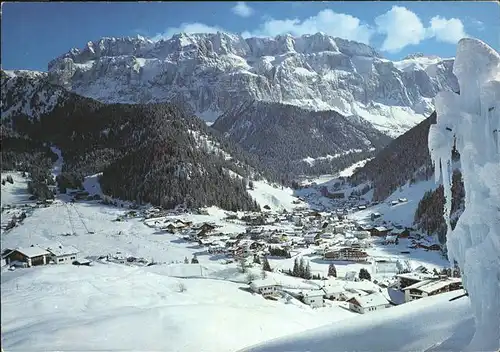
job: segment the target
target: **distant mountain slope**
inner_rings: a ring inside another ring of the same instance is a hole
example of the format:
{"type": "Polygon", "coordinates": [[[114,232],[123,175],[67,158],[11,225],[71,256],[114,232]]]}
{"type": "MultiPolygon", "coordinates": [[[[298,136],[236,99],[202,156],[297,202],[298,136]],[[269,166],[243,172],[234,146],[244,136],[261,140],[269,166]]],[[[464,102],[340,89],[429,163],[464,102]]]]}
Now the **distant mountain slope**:
{"type": "Polygon", "coordinates": [[[415,182],[419,179],[427,179],[433,175],[433,169],[427,145],[427,138],[430,125],[436,121],[435,111],[425,120],[388,144],[386,148],[379,152],[375,158],[369,161],[352,175],[351,182],[358,184],[367,181],[372,181],[374,192],[373,199],[379,201],[384,199],[400,186],[409,181],[415,182]]]}
{"type": "Polygon", "coordinates": [[[241,145],[244,149],[257,155],[268,167],[294,174],[333,173],[357,161],[365,159],[373,154],[375,150],[380,149],[390,141],[389,137],[374,129],[372,125],[361,119],[357,121],[349,119],[334,111],[311,111],[296,106],[255,101],[250,101],[242,104],[228,111],[216,120],[212,127],[241,145]]]}
{"type": "Polygon", "coordinates": [[[255,209],[257,205],[248,194],[243,180],[230,176],[231,171],[243,177],[262,177],[257,161],[239,148],[211,133],[204,122],[173,105],[165,104],[138,105],[120,104],[105,104],[67,92],[61,91],[58,103],[51,105],[45,103],[33,104],[31,99],[20,99],[20,111],[31,115],[14,113],[5,97],[12,96],[25,97],[37,87],[37,96],[53,97],[53,86],[38,82],[40,77],[33,75],[24,80],[24,84],[11,84],[10,80],[19,81],[16,77],[2,73],[2,87],[11,87],[14,91],[2,95],[2,117],[5,109],[9,109],[9,115],[2,120],[2,157],[9,156],[10,164],[2,164],[3,168],[30,169],[41,167],[47,172],[47,158],[54,157],[47,146],[54,145],[61,149],[64,159],[63,172],[66,178],[81,180],[83,176],[102,172],[101,185],[106,193],[123,199],[169,206],[182,203],[192,206],[216,205],[226,209],[255,209]],[[36,160],[34,167],[26,158],[33,150],[32,144],[48,153],[41,166],[36,160]],[[41,105],[43,113],[38,109],[41,105]],[[6,140],[8,148],[4,147],[6,140]]]}
{"type": "Polygon", "coordinates": [[[64,89],[50,84],[47,79],[47,73],[32,71],[26,71],[20,70],[12,71],[0,70],[1,82],[1,115],[3,120],[12,116],[22,114],[29,116],[38,117],[42,114],[49,112],[54,108],[56,104],[61,103],[67,95],[64,89]]]}
{"type": "MultiPolygon", "coordinates": [[[[434,167],[431,160],[428,147],[428,137],[430,125],[436,123],[436,115],[434,111],[428,118],[393,141],[350,177],[350,181],[355,184],[370,182],[373,188],[373,199],[377,201],[383,201],[400,187],[408,183],[411,185],[434,177],[434,167]]],[[[435,189],[430,189],[421,195],[422,199],[419,203],[414,215],[414,224],[420,229],[430,234],[437,235],[443,245],[446,241],[446,226],[443,215],[444,209],[444,201],[443,186],[441,185],[435,189]]],[[[454,171],[452,180],[453,184],[452,190],[453,198],[451,211],[453,215],[452,227],[454,226],[464,209],[464,196],[465,192],[460,167],[460,156],[454,148],[452,152],[454,163],[453,167],[454,171]]]]}
{"type": "Polygon", "coordinates": [[[135,38],[105,38],[90,42],[82,49],[74,49],[50,62],[48,67],[50,80],[76,93],[108,103],[139,103],[179,101],[189,104],[197,115],[209,121],[215,121],[217,117],[245,101],[253,100],[289,104],[312,110],[334,110],[346,116],[358,116],[374,124],[377,129],[392,136],[397,136],[421,121],[433,110],[432,99],[440,90],[456,90],[457,83],[452,71],[453,59],[419,56],[395,62],[385,59],[372,48],[364,44],[336,38],[320,33],[295,37],[285,35],[272,38],[248,38],[221,32],[200,34],[178,34],[169,39],[155,42],[139,36],[135,38]]]}

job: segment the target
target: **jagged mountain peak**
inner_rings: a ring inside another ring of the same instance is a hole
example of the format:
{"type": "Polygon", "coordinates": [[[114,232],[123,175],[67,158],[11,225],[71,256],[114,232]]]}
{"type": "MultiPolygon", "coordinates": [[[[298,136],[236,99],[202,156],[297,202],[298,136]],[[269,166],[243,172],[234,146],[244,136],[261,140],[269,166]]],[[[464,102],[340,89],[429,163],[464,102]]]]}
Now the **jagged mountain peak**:
{"type": "Polygon", "coordinates": [[[453,60],[423,59],[395,62],[385,59],[374,49],[367,45],[318,33],[299,36],[286,35],[244,38],[240,35],[223,32],[190,34],[180,33],[166,39],[154,42],[144,37],[104,38],[92,42],[83,48],[70,51],[49,63],[49,81],[81,95],[109,103],[145,103],[174,101],[186,103],[200,117],[208,121],[213,121],[242,102],[254,100],[294,105],[314,111],[333,110],[356,120],[365,119],[382,132],[395,137],[417,124],[433,111],[433,98],[440,90],[456,90],[457,82],[452,72],[453,60]]]}

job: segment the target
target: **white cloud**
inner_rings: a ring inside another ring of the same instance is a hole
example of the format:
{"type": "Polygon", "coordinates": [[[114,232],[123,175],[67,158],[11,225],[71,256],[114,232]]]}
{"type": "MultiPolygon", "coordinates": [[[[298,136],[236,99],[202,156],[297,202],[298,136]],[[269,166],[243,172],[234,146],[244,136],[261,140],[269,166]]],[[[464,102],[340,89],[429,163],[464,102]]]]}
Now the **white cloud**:
{"type": "Polygon", "coordinates": [[[175,34],[181,33],[181,32],[189,34],[196,33],[215,33],[219,31],[223,32],[223,29],[219,27],[215,26],[211,26],[201,23],[196,22],[194,23],[183,23],[178,27],[170,27],[166,29],[164,33],[159,33],[155,35],[155,36],[151,38],[154,42],[163,39],[169,39],[175,34]]]}
{"type": "Polygon", "coordinates": [[[375,23],[377,27],[377,32],[386,35],[385,39],[380,49],[388,52],[397,52],[409,45],[415,45],[420,43],[426,36],[426,30],[420,19],[416,14],[404,7],[394,6],[384,14],[375,18],[375,23]]]}
{"type": "Polygon", "coordinates": [[[247,17],[251,16],[254,12],[254,10],[244,2],[240,1],[232,8],[233,13],[241,17],[247,17]]]}
{"type": "Polygon", "coordinates": [[[440,16],[436,16],[431,19],[430,23],[430,27],[428,29],[429,37],[435,37],[437,41],[450,43],[455,44],[461,39],[467,36],[465,32],[464,26],[461,20],[456,18],[446,19],[440,16]]]}
{"type": "Polygon", "coordinates": [[[333,36],[365,43],[369,43],[371,37],[374,32],[371,27],[363,23],[357,18],[347,14],[337,13],[329,9],[326,9],[321,11],[316,15],[303,20],[296,19],[284,19],[280,20],[274,19],[269,19],[260,25],[257,30],[243,32],[242,37],[257,36],[274,36],[288,33],[294,35],[312,34],[320,32],[333,36]]]}
{"type": "Polygon", "coordinates": [[[447,19],[440,16],[436,16],[432,18],[427,29],[423,24],[420,18],[413,12],[404,7],[398,6],[393,6],[388,12],[375,18],[375,23],[377,27],[377,32],[385,35],[385,39],[382,45],[381,50],[394,53],[398,52],[409,45],[416,45],[426,39],[435,38],[437,41],[456,44],[462,38],[466,36],[464,26],[461,20],[456,18],[447,19]]]}
{"type": "MultiPolygon", "coordinates": [[[[273,37],[277,35],[290,34],[297,36],[322,32],[329,35],[368,44],[375,33],[385,36],[380,49],[387,52],[396,53],[410,45],[417,45],[424,40],[433,38],[438,42],[455,43],[467,36],[462,21],[456,18],[449,19],[439,16],[434,16],[426,27],[415,13],[402,6],[393,6],[389,11],[375,18],[373,26],[361,22],[359,18],[347,14],[337,13],[329,9],[322,10],[315,15],[302,20],[297,18],[291,19],[277,19],[266,17],[261,18],[261,24],[254,30],[245,31],[241,34],[244,38],[253,37],[273,37]]],[[[158,33],[152,39],[156,41],[162,39],[168,39],[173,35],[181,32],[188,33],[213,33],[225,31],[220,27],[197,22],[193,23],[183,23],[178,27],[167,28],[164,33],[158,33]]],[[[248,16],[254,11],[243,2],[239,2],[232,10],[240,16],[248,16]]],[[[476,25],[481,26],[481,22],[477,21],[476,25]]]]}

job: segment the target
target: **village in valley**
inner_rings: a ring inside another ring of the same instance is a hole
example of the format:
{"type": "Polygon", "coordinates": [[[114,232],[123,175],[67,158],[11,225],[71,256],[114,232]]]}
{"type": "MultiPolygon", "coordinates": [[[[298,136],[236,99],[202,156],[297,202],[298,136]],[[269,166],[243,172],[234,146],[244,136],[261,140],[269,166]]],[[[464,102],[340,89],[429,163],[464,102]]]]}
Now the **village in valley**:
{"type": "MultiPolygon", "coordinates": [[[[206,278],[242,283],[246,292],[272,301],[305,305],[315,309],[325,309],[335,306],[360,314],[388,308],[422,298],[462,288],[459,271],[450,269],[433,237],[425,235],[408,225],[386,220],[378,204],[352,192],[342,193],[337,186],[332,194],[327,186],[308,183],[295,191],[287,207],[263,204],[261,212],[229,212],[214,208],[190,210],[179,207],[174,210],[138,206],[128,203],[117,203],[93,193],[90,186],[84,197],[79,197],[82,191],[74,191],[52,202],[2,205],[2,270],[32,270],[38,266],[70,264],[78,266],[119,265],[152,267],[164,267],[169,276],[183,279],[206,278]],[[58,215],[57,226],[66,226],[68,230],[64,233],[42,236],[35,234],[37,230],[47,235],[47,229],[31,228],[19,242],[14,238],[30,214],[44,210],[47,217],[58,215]],[[146,245],[161,253],[154,258],[146,251],[142,252],[137,235],[133,238],[127,233],[132,227],[136,234],[141,225],[154,240],[146,245]],[[96,212],[98,207],[106,207],[107,224],[103,225],[104,217],[97,217],[91,222],[85,212],[96,212]],[[99,250],[100,235],[113,240],[113,244],[99,250]],[[176,244],[174,257],[169,246],[162,252],[162,241],[176,244]],[[97,228],[105,225],[104,236],[97,228]],[[127,242],[127,248],[121,248],[122,240],[127,242]]],[[[404,205],[409,199],[399,198],[383,204],[387,208],[404,205]]],[[[24,182],[18,174],[16,182],[24,182]]]]}

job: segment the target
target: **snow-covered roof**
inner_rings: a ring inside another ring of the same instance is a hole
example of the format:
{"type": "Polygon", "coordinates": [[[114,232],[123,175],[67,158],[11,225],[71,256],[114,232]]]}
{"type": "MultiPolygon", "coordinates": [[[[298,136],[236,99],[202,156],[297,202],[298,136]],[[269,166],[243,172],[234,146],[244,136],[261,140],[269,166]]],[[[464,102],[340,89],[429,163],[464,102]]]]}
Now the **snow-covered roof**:
{"type": "Polygon", "coordinates": [[[432,278],[435,276],[432,274],[427,274],[416,272],[413,272],[409,273],[397,274],[396,276],[400,278],[412,280],[417,280],[421,281],[432,278]]]}
{"type": "Polygon", "coordinates": [[[54,255],[60,257],[58,256],[63,256],[68,255],[75,254],[79,253],[79,250],[72,246],[54,246],[52,247],[48,247],[47,250],[48,251],[54,255]]]}
{"type": "Polygon", "coordinates": [[[462,282],[460,278],[446,278],[448,279],[434,280],[431,279],[416,283],[413,285],[404,288],[404,290],[416,289],[423,292],[427,293],[431,293],[439,290],[449,285],[458,283],[462,282]]]}
{"type": "Polygon", "coordinates": [[[306,291],[302,291],[303,296],[306,297],[316,297],[323,296],[324,294],[323,290],[310,290],[306,291]]]}
{"type": "Polygon", "coordinates": [[[368,295],[359,297],[354,297],[354,301],[355,299],[361,307],[365,308],[370,307],[374,307],[389,304],[389,302],[385,296],[383,294],[379,293],[373,293],[368,295]]]}
{"type": "Polygon", "coordinates": [[[30,246],[32,247],[21,247],[14,249],[17,251],[30,258],[40,256],[47,255],[51,254],[50,253],[43,249],[39,247],[35,246],[30,246]]]}
{"type": "Polygon", "coordinates": [[[272,278],[268,278],[264,279],[261,279],[252,281],[249,285],[253,288],[259,288],[271,286],[276,286],[280,285],[277,281],[272,278]]]}
{"type": "Polygon", "coordinates": [[[387,241],[395,241],[397,239],[397,235],[387,235],[385,239],[387,241]]]}
{"type": "Polygon", "coordinates": [[[341,285],[327,285],[322,288],[326,295],[331,294],[340,293],[345,291],[344,287],[341,285]]]}
{"type": "Polygon", "coordinates": [[[380,232],[388,231],[389,229],[384,226],[377,226],[379,227],[375,227],[375,231],[376,230],[380,232]]]}

